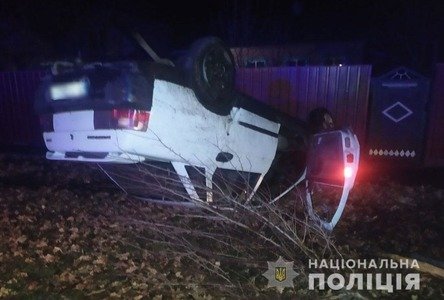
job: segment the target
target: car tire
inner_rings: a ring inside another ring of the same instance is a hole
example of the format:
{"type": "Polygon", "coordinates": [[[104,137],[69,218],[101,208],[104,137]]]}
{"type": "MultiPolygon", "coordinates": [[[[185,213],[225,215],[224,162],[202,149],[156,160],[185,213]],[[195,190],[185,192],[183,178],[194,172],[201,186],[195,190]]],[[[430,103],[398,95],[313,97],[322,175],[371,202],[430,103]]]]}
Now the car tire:
{"type": "Polygon", "coordinates": [[[334,130],[335,126],[334,120],[332,115],[330,111],[328,109],[321,107],[311,110],[308,117],[308,126],[311,134],[314,134],[322,132],[334,130]]]}
{"type": "Polygon", "coordinates": [[[234,100],[233,94],[234,86],[234,77],[235,73],[234,60],[230,50],[218,37],[205,37],[194,42],[190,48],[187,59],[180,64],[185,70],[190,85],[193,89],[200,103],[209,110],[219,115],[228,115],[232,108],[234,100]]]}

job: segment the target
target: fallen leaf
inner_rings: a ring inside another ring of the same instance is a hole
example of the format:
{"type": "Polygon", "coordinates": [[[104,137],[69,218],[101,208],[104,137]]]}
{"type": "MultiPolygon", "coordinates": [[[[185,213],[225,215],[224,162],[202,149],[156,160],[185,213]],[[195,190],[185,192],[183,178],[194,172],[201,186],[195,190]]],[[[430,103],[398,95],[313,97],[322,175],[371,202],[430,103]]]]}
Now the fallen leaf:
{"type": "Polygon", "coordinates": [[[137,270],[137,267],[136,266],[132,266],[130,267],[124,271],[128,274],[130,274],[137,270]]]}
{"type": "Polygon", "coordinates": [[[80,256],[78,259],[77,257],[77,261],[81,262],[84,261],[90,261],[91,259],[92,258],[88,255],[84,255],[80,256]]]}
{"type": "Polygon", "coordinates": [[[20,236],[17,240],[17,242],[21,244],[25,242],[27,239],[28,238],[24,235],[20,236]]]}
{"type": "Polygon", "coordinates": [[[64,282],[73,283],[76,281],[76,276],[70,271],[66,271],[59,275],[59,277],[60,281],[64,282]]]}
{"type": "Polygon", "coordinates": [[[34,281],[30,283],[29,283],[27,287],[28,290],[32,290],[31,291],[36,289],[38,285],[39,284],[35,281],[34,281]]]}
{"type": "Polygon", "coordinates": [[[14,251],[13,254],[14,257],[20,256],[18,257],[24,257],[23,253],[20,251],[14,251]]]}
{"type": "Polygon", "coordinates": [[[106,265],[106,257],[102,256],[100,256],[95,260],[92,262],[96,265],[106,265]]]}
{"type": "Polygon", "coordinates": [[[50,254],[45,254],[47,255],[43,256],[43,260],[47,263],[51,263],[55,261],[55,257],[54,256],[50,254]]]}
{"type": "Polygon", "coordinates": [[[47,246],[48,245],[46,241],[47,240],[40,240],[36,245],[37,248],[42,248],[47,246]]]}
{"type": "Polygon", "coordinates": [[[117,258],[122,261],[127,261],[129,257],[129,253],[127,252],[123,254],[119,254],[118,253],[117,258]]]}

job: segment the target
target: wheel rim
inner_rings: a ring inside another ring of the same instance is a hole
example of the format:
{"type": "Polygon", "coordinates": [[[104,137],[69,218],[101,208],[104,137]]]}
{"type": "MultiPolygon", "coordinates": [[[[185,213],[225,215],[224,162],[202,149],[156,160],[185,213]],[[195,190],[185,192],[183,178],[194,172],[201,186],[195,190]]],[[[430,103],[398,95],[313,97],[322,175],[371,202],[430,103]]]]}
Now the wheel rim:
{"type": "Polygon", "coordinates": [[[222,92],[231,88],[232,74],[232,65],[231,61],[229,57],[225,51],[221,49],[214,49],[207,54],[204,58],[203,63],[203,78],[210,90],[213,94],[218,95],[222,92]]]}

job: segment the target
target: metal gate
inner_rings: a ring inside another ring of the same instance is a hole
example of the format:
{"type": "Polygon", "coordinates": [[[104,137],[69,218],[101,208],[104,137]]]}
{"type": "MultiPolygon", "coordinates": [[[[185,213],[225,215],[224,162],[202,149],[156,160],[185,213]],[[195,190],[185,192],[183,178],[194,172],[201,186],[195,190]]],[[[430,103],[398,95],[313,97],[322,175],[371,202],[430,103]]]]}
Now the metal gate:
{"type": "Polygon", "coordinates": [[[368,138],[367,143],[367,154],[373,158],[397,161],[421,163],[423,156],[423,147],[425,140],[426,112],[426,107],[429,96],[429,80],[421,75],[407,68],[401,67],[389,72],[381,77],[375,78],[372,82],[372,99],[370,109],[370,114],[368,138]]]}

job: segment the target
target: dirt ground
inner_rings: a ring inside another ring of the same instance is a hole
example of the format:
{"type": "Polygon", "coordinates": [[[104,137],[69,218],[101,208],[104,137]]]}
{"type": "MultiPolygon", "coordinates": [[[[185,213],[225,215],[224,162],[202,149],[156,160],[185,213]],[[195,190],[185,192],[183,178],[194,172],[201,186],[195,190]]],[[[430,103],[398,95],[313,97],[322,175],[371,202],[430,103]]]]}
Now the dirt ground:
{"type": "MultiPolygon", "coordinates": [[[[48,161],[39,153],[28,154],[7,152],[0,155],[0,298],[62,299],[92,299],[115,298],[138,299],[210,299],[231,298],[337,299],[442,299],[444,295],[444,278],[420,268],[420,290],[403,290],[390,292],[374,289],[308,290],[307,278],[310,271],[305,257],[294,263],[296,273],[300,274],[294,281],[294,287],[280,291],[274,288],[267,288],[267,280],[262,275],[267,269],[267,261],[275,261],[280,256],[287,258],[286,253],[271,252],[259,245],[253,249],[246,248],[243,258],[232,251],[217,256],[225,259],[211,261],[211,253],[205,257],[215,269],[210,269],[191,251],[180,251],[168,244],[169,240],[159,238],[147,224],[156,224],[156,230],[173,221],[182,224],[181,215],[187,214],[186,210],[161,207],[132,199],[120,191],[95,165],[48,161]],[[227,276],[228,280],[222,280],[220,274],[227,276]]],[[[388,170],[381,166],[369,172],[371,164],[367,164],[352,192],[343,217],[329,238],[329,247],[334,247],[343,259],[377,259],[402,256],[435,266],[441,273],[444,266],[444,196],[442,170],[388,170]]],[[[204,232],[210,225],[194,220],[183,226],[204,232]]],[[[243,236],[234,236],[229,239],[235,245],[243,236]]],[[[403,273],[407,270],[384,270],[390,273],[403,273]]],[[[350,270],[340,270],[346,277],[350,270]]],[[[317,253],[323,258],[321,249],[316,248],[317,253]]],[[[209,253],[217,250],[207,246],[209,253]]],[[[335,270],[326,270],[326,276],[335,270]]],[[[329,254],[325,258],[336,257],[329,254]]]]}

